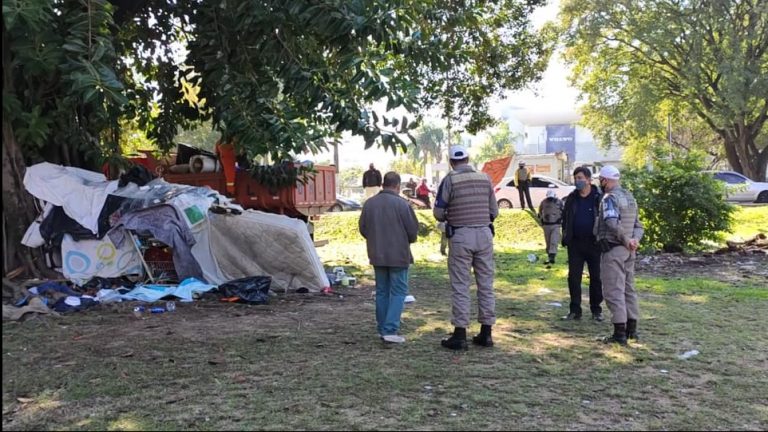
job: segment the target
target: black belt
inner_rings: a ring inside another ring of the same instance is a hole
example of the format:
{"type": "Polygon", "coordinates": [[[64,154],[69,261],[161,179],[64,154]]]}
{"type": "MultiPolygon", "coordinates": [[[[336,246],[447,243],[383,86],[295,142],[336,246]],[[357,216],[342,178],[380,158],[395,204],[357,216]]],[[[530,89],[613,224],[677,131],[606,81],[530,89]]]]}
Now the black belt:
{"type": "Polygon", "coordinates": [[[543,222],[543,225],[561,225],[561,222],[543,222]]]}

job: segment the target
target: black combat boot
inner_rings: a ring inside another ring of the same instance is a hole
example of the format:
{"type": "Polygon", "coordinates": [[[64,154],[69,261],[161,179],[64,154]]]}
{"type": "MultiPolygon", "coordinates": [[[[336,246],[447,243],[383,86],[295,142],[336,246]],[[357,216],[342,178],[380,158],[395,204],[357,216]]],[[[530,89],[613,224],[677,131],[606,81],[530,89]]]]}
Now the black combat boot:
{"type": "Polygon", "coordinates": [[[441,341],[441,345],[445,348],[453,350],[468,350],[466,334],[466,328],[456,327],[451,337],[448,338],[441,341]]]}
{"type": "Polygon", "coordinates": [[[637,329],[637,320],[635,319],[628,319],[627,324],[627,328],[626,332],[627,336],[627,339],[631,339],[635,341],[639,341],[639,339],[637,329]]]}
{"type": "Polygon", "coordinates": [[[474,336],[472,340],[473,344],[479,345],[485,347],[493,347],[494,343],[492,337],[492,325],[481,325],[481,330],[478,335],[474,336]]]}
{"type": "Polygon", "coordinates": [[[607,344],[610,343],[615,343],[623,346],[627,346],[627,327],[626,323],[622,323],[618,324],[614,323],[614,331],[613,335],[604,338],[603,342],[607,344]]]}
{"type": "Polygon", "coordinates": [[[549,259],[549,263],[551,264],[555,264],[555,261],[556,255],[557,254],[551,253],[549,254],[548,255],[549,259]]]}

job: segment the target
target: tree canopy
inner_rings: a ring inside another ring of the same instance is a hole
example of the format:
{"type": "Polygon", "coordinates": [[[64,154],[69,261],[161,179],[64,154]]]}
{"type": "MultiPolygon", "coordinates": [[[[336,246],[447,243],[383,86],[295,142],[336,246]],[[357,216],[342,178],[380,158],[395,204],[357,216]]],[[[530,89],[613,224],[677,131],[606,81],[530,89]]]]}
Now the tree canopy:
{"type": "Polygon", "coordinates": [[[539,78],[551,52],[547,39],[532,31],[528,15],[545,0],[468,1],[432,0],[3,0],[3,210],[11,222],[8,241],[15,244],[35,213],[31,199],[23,193],[22,180],[26,164],[42,161],[93,167],[110,160],[120,161],[120,143],[126,130],[141,130],[158,149],[169,152],[179,131],[210,121],[212,128],[251,156],[267,155],[276,163],[304,152],[317,152],[346,132],[365,138],[366,147],[377,145],[390,149],[405,149],[408,134],[418,125],[419,113],[438,108],[450,122],[476,131],[489,124],[487,101],[509,89],[517,89],[539,78]],[[389,112],[401,108],[412,114],[396,117],[370,108],[383,100],[389,112]]]}
{"type": "Polygon", "coordinates": [[[564,36],[566,59],[575,64],[572,79],[586,97],[587,103],[584,112],[585,123],[605,143],[631,144],[643,141],[666,141],[667,116],[688,119],[694,118],[719,136],[728,161],[734,169],[754,179],[764,179],[768,162],[768,143],[765,126],[768,111],[768,0],[707,1],[652,0],[640,2],[633,0],[567,0],[562,4],[560,29],[564,36]]]}
{"type": "Polygon", "coordinates": [[[472,156],[473,161],[479,166],[489,161],[514,155],[514,145],[515,135],[509,130],[509,125],[506,121],[502,121],[497,127],[489,131],[489,133],[478,149],[477,154],[472,156]]]}
{"type": "Polygon", "coordinates": [[[145,0],[136,2],[96,0],[3,0],[4,42],[8,42],[10,61],[14,66],[5,106],[19,141],[32,158],[48,158],[65,143],[74,148],[112,153],[120,136],[120,118],[135,118],[160,149],[170,149],[179,128],[210,118],[214,127],[253,155],[269,155],[276,161],[302,152],[323,150],[326,141],[346,130],[365,138],[367,146],[404,147],[403,137],[416,125],[414,118],[391,118],[370,110],[375,101],[386,100],[388,110],[401,107],[414,114],[438,106],[446,117],[476,130],[488,124],[487,100],[507,89],[518,88],[539,77],[550,53],[544,40],[532,32],[527,17],[540,2],[519,0],[458,2],[443,0],[367,0],[193,1],[145,0]],[[61,130],[71,131],[74,136],[61,139],[61,130]]]}

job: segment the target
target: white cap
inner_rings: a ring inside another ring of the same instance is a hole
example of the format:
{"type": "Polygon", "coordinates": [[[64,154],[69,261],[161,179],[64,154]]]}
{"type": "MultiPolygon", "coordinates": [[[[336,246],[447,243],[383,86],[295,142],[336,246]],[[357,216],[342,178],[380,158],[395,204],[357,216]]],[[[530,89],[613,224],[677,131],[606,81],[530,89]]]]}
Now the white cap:
{"type": "Polygon", "coordinates": [[[615,167],[610,165],[608,165],[601,168],[599,173],[599,177],[612,180],[617,180],[620,178],[620,174],[619,170],[615,167]]]}
{"type": "Polygon", "coordinates": [[[548,190],[546,194],[546,197],[549,198],[556,198],[556,192],[552,190],[548,190]]]}
{"type": "Polygon", "coordinates": [[[521,161],[523,160],[519,161],[519,165],[521,166],[525,166],[526,165],[525,161],[521,161]]]}
{"type": "Polygon", "coordinates": [[[460,145],[450,146],[449,155],[451,160],[459,160],[467,158],[469,155],[466,148],[460,145]]]}

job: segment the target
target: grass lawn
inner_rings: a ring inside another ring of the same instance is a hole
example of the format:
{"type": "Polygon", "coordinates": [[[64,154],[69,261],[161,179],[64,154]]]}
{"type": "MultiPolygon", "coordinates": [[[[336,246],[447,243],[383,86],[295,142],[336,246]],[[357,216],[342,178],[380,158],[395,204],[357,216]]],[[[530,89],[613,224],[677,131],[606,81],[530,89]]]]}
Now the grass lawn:
{"type": "MultiPolygon", "coordinates": [[[[336,296],[291,294],[278,296],[267,306],[249,306],[201,302],[179,306],[176,312],[138,320],[132,316],[129,304],[97,308],[68,317],[35,319],[20,323],[3,323],[3,429],[185,429],[206,430],[229,429],[683,429],[768,429],[768,342],[764,323],[768,312],[768,278],[741,274],[720,277],[739,262],[692,271],[683,265],[673,277],[644,272],[638,278],[641,300],[640,341],[627,348],[605,346],[594,340],[611,332],[610,323],[560,321],[567,311],[565,252],[559,253],[557,266],[549,270],[527,261],[527,253],[544,253],[536,222],[518,210],[505,211],[497,226],[496,259],[497,324],[494,335],[497,346],[491,350],[471,347],[467,353],[446,352],[438,343],[450,330],[450,294],[445,259],[438,254],[438,237],[428,213],[420,214],[423,235],[413,249],[417,262],[411,273],[411,292],[418,300],[405,308],[402,331],[408,340],[404,346],[386,347],[376,338],[371,270],[365,257],[365,244],[356,232],[356,213],[328,215],[317,228],[317,238],[332,240],[318,251],[327,266],[342,265],[361,279],[357,287],[337,290],[336,296]],[[700,354],[684,361],[677,356],[695,348],[700,354]]],[[[763,206],[736,215],[751,223],[768,212],[763,206]]],[[[747,237],[767,228],[765,224],[745,229],[741,222],[739,236],[747,237]]],[[[768,256],[747,257],[759,266],[768,265],[768,256]]]]}

